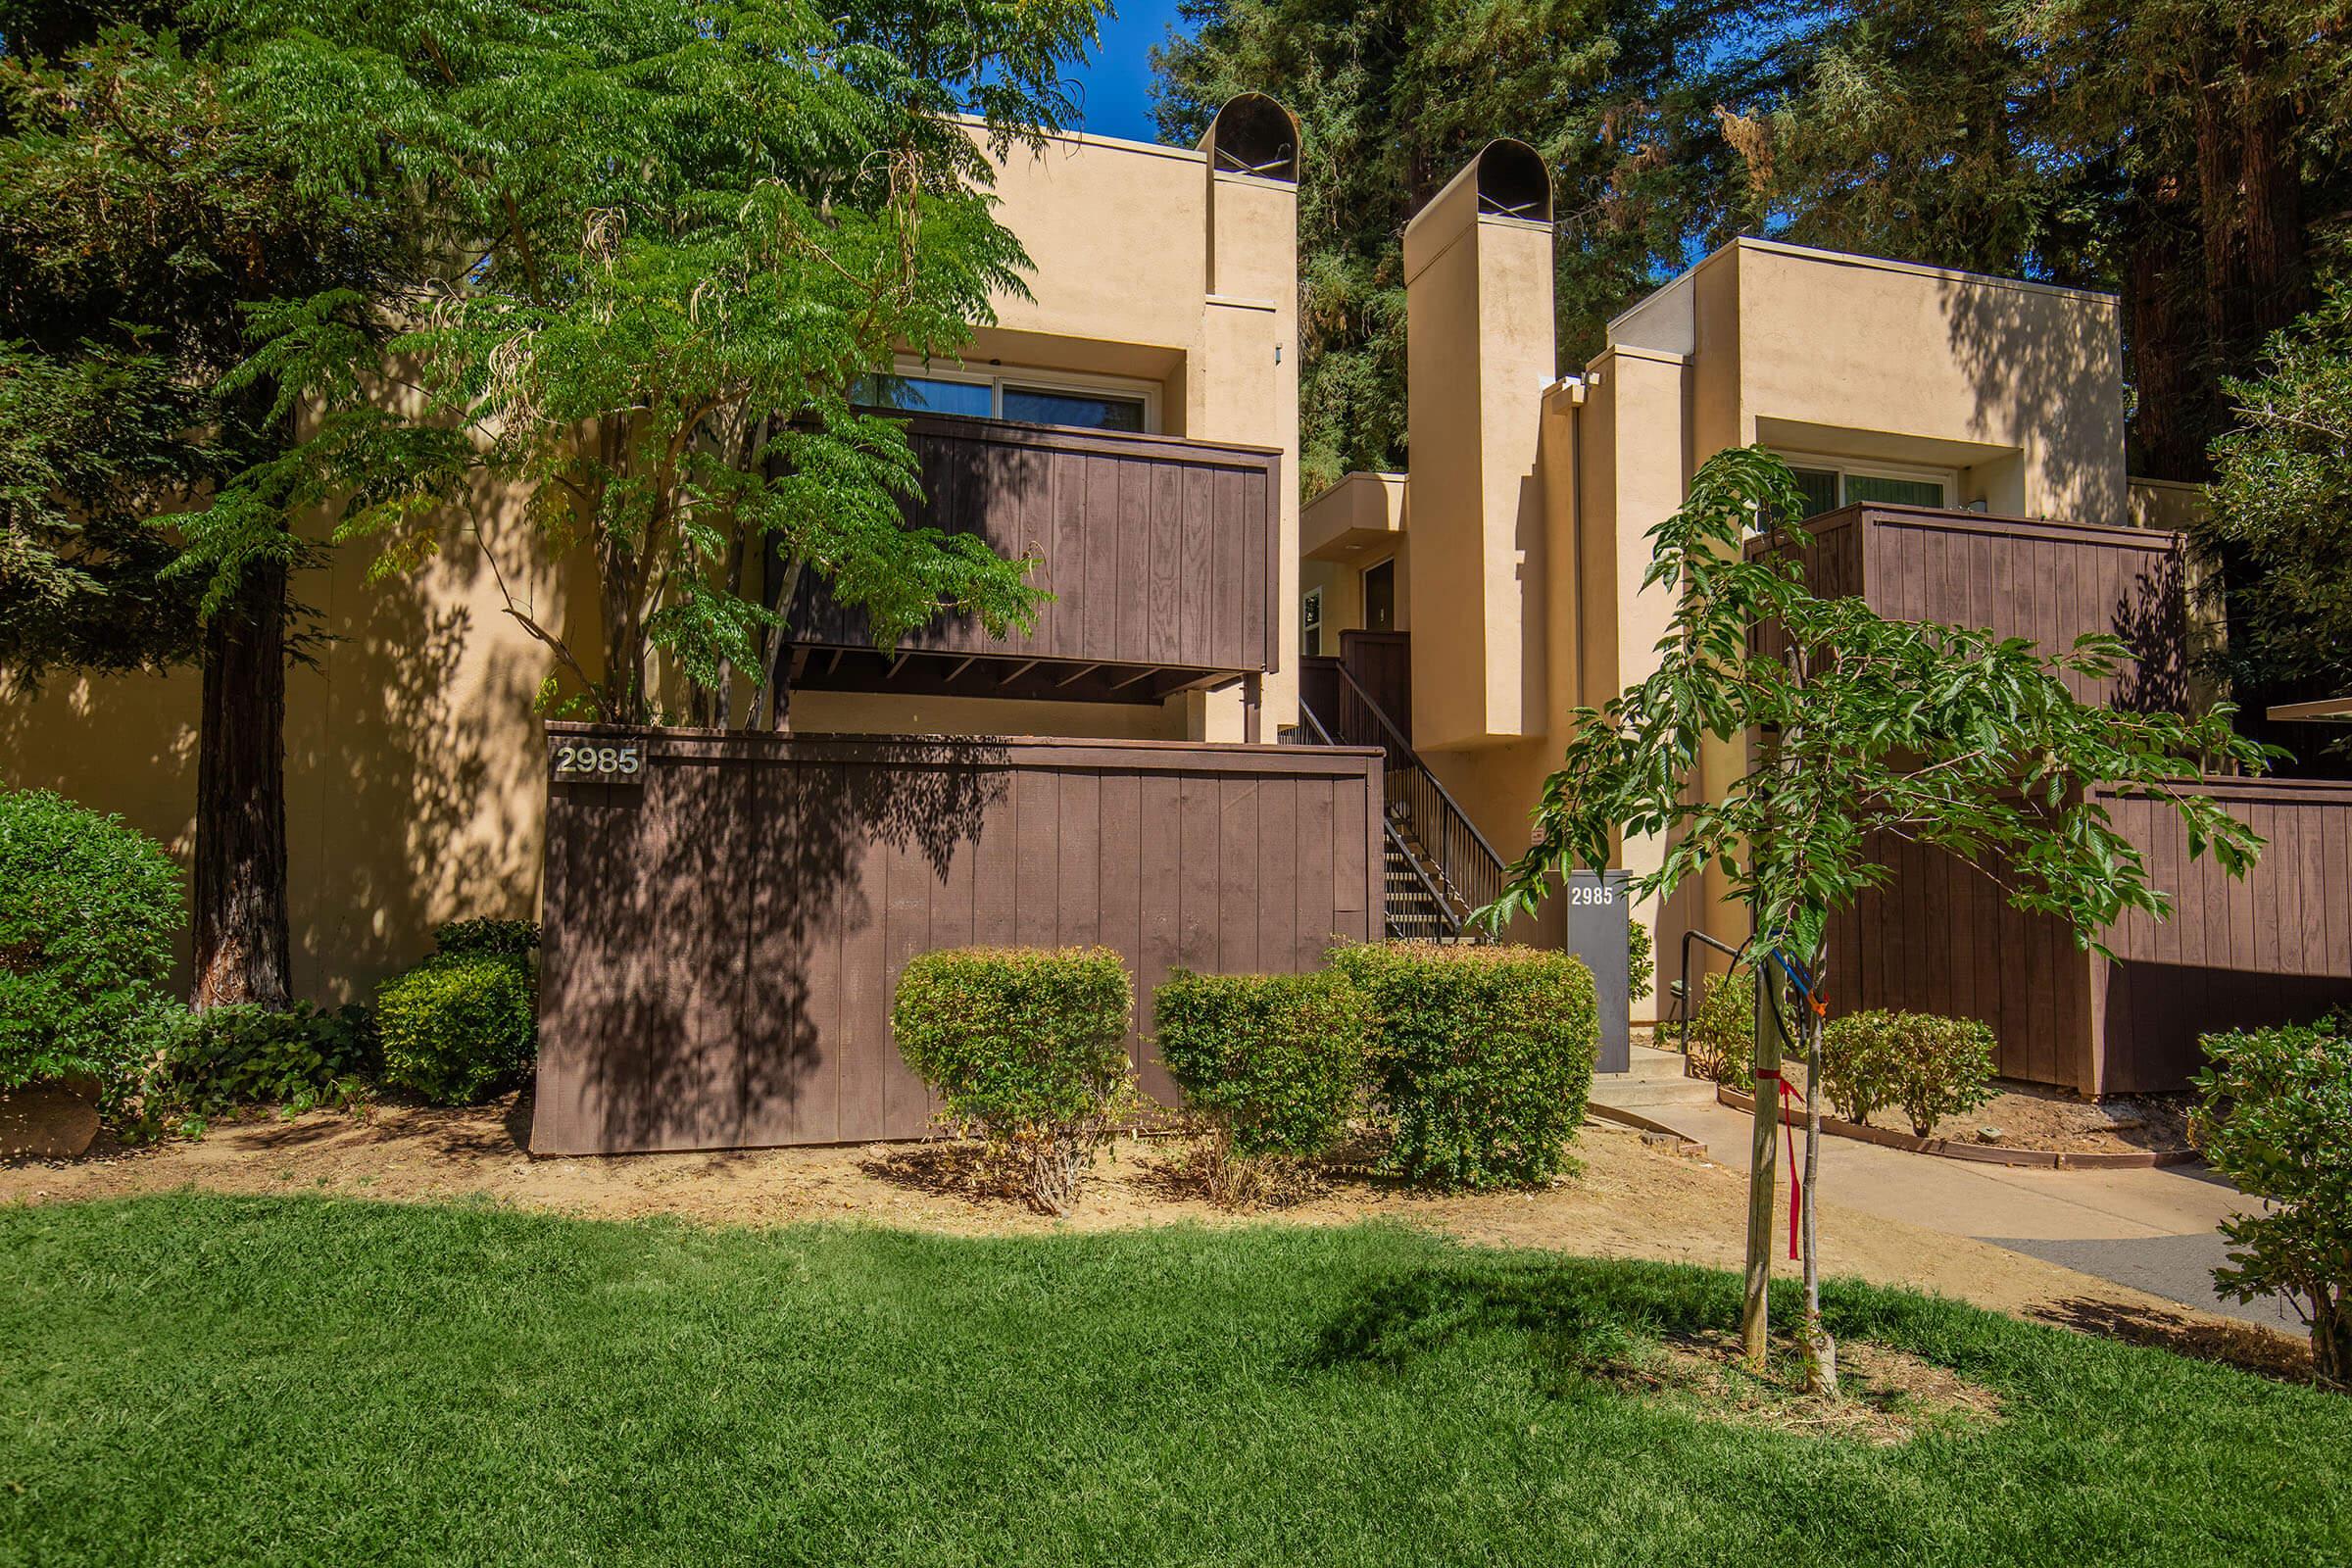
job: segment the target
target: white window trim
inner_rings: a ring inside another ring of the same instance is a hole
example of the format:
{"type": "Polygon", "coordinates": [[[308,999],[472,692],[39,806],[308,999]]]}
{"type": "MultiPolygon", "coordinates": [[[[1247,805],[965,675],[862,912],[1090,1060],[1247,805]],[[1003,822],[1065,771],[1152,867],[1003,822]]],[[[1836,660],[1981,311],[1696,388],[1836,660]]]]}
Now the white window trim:
{"type": "Polygon", "coordinates": [[[1959,507],[1960,469],[1850,461],[1822,454],[1784,451],[1775,453],[1791,467],[1836,472],[1838,476],[1840,508],[1849,504],[1843,500],[1846,479],[1856,477],[1937,483],[1943,487],[1946,508],[1959,507]]]}
{"type": "Polygon", "coordinates": [[[976,367],[926,361],[903,355],[893,361],[892,374],[990,387],[990,417],[1003,418],[1004,397],[1007,384],[1017,389],[1055,392],[1107,394],[1143,402],[1145,433],[1160,434],[1159,405],[1160,385],[1154,382],[1082,372],[1035,369],[1021,367],[976,367]]]}

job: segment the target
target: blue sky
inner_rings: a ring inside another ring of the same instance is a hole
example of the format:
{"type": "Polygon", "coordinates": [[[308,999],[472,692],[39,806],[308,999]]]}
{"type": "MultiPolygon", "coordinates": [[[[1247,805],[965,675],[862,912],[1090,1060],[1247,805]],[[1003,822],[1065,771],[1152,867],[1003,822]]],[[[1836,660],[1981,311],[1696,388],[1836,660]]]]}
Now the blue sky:
{"type": "Polygon", "coordinates": [[[1159,139],[1150,110],[1151,64],[1148,53],[1176,22],[1177,0],[1118,0],[1118,14],[1102,23],[1101,46],[1075,75],[1080,85],[1081,122],[1085,129],[1101,134],[1149,141],[1159,139]]]}

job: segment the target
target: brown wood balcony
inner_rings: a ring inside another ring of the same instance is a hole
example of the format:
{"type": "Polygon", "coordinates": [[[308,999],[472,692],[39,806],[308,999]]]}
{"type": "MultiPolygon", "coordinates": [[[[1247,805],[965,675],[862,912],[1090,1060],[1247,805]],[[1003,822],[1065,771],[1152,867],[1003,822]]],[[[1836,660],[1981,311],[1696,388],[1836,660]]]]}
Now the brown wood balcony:
{"type": "Polygon", "coordinates": [[[862,614],[835,604],[820,587],[805,587],[792,613],[802,687],[1151,703],[1187,687],[1216,685],[1276,665],[1280,454],[1270,448],[935,416],[907,419],[922,475],[921,520],[950,531],[980,534],[1000,555],[1041,557],[1031,580],[1052,593],[1030,633],[996,639],[970,617],[947,616],[886,652],[875,649],[862,614]]]}
{"type": "MultiPolygon", "coordinates": [[[[2049,655],[2061,652],[2085,633],[2113,633],[2132,651],[2132,664],[2110,680],[2065,677],[2080,700],[2141,711],[2184,711],[2189,704],[2185,550],[2180,535],[2160,530],[2001,517],[1979,513],[1894,506],[1855,505],[1817,516],[1804,523],[1813,540],[1804,553],[1808,582],[1823,596],[1858,596],[1881,614],[1897,619],[1932,620],[2030,639],[2049,655]]],[[[1752,558],[1769,547],[1760,537],[1747,546],[1752,558]]]]}

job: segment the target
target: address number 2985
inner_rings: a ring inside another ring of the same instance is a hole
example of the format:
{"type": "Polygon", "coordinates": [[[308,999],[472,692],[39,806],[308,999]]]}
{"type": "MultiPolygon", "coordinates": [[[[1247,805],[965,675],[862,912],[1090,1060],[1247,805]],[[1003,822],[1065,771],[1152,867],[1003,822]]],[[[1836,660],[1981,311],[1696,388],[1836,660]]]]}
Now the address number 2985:
{"type": "Polygon", "coordinates": [[[555,771],[558,778],[574,781],[588,779],[610,782],[635,782],[642,774],[644,753],[641,743],[565,743],[556,748],[555,771]]]}

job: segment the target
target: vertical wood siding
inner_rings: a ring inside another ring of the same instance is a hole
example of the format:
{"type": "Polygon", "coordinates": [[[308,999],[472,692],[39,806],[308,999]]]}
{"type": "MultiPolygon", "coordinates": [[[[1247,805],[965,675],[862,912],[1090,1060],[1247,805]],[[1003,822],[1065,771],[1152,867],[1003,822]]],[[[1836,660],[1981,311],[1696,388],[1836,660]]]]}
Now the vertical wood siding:
{"type": "Polygon", "coordinates": [[[1146,1092],[1172,1101],[1173,1087],[1146,1045],[1152,990],[1176,966],[1231,973],[1313,968],[1335,939],[1369,940],[1381,931],[1377,754],[1340,749],[1046,741],[935,742],[640,731],[654,755],[642,786],[555,783],[548,812],[539,1076],[531,1147],[536,1153],[575,1153],[835,1143],[921,1136],[935,1105],[900,1059],[887,1021],[898,971],[918,952],[976,944],[1103,944],[1122,954],[1137,984],[1137,1031],[1130,1042],[1146,1092]]]}
{"type": "MultiPolygon", "coordinates": [[[[969,617],[946,617],[901,641],[907,650],[1236,671],[1266,670],[1276,665],[1276,627],[1268,609],[1278,601],[1280,454],[1273,450],[1171,438],[1023,425],[992,420],[922,416],[907,421],[925,491],[909,515],[950,532],[977,534],[1002,556],[1040,558],[1030,580],[1054,596],[1039,608],[1032,632],[999,641],[969,617]]],[[[792,618],[798,641],[858,648],[872,646],[862,613],[843,608],[812,580],[804,583],[792,618]]]]}
{"type": "MultiPolygon", "coordinates": [[[[1889,618],[1932,620],[2030,639],[2047,653],[2064,652],[2081,635],[2097,632],[2118,636],[2132,653],[2132,666],[2114,678],[2066,677],[2078,699],[2143,711],[2183,711],[2187,706],[2185,559],[2180,536],[2169,532],[1990,517],[1968,513],[1854,507],[1812,519],[1812,542],[1801,554],[1808,580],[1825,597],[1858,596],[1889,618]]],[[[1767,547],[1760,539],[1749,546],[1751,557],[1767,547]]]]}
{"type": "Polygon", "coordinates": [[[2245,879],[2230,879],[2209,856],[2191,858],[2179,818],[2161,802],[2101,788],[2093,797],[2143,858],[2153,884],[2174,898],[2170,920],[2131,914],[2101,935],[2113,959],[2077,949],[2059,921],[2013,910],[1983,871],[1941,852],[1886,839],[1875,850],[1892,877],[1832,928],[1833,1011],[1894,1007],[1983,1019],[2000,1038],[2000,1075],[2104,1095],[2180,1088],[2197,1066],[2200,1034],[2308,1018],[2352,1002],[2352,784],[2213,778],[2195,785],[2267,840],[2261,858],[2245,879]]]}

